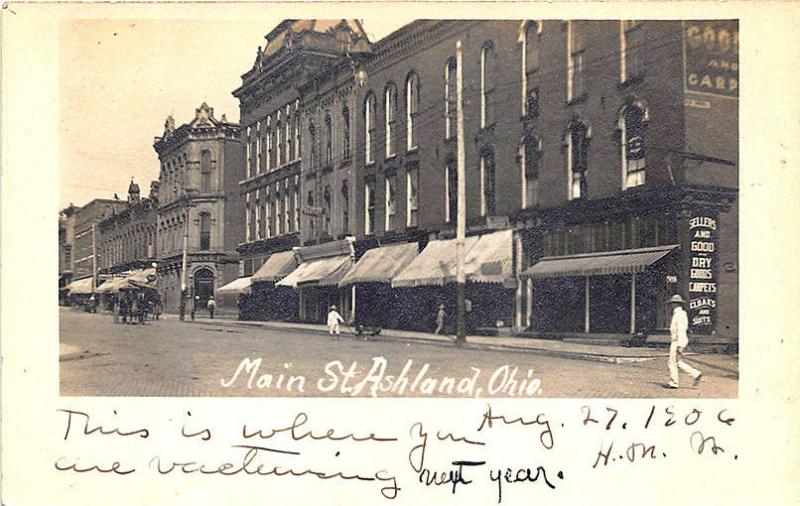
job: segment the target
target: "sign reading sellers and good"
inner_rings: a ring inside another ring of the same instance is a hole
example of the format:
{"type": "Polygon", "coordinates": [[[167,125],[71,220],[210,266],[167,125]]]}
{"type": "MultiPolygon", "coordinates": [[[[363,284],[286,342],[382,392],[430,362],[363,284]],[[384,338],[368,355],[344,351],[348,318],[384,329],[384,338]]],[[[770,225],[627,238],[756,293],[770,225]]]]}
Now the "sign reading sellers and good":
{"type": "Polygon", "coordinates": [[[686,91],[738,98],[739,92],[739,29],[737,20],[704,21],[684,21],[684,41],[685,87],[686,91]]]}
{"type": "Polygon", "coordinates": [[[689,294],[689,324],[700,332],[705,333],[713,330],[715,319],[717,284],[716,268],[717,256],[717,221],[715,217],[704,215],[698,215],[691,218],[689,222],[690,240],[689,294]]]}

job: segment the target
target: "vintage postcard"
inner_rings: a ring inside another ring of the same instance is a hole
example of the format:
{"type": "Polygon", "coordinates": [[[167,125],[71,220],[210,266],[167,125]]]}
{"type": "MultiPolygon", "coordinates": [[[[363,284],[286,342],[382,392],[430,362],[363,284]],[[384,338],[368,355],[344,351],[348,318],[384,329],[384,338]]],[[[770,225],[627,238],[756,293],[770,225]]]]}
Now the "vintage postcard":
{"type": "Polygon", "coordinates": [[[798,100],[790,96],[800,53],[790,42],[799,19],[788,4],[704,3],[367,3],[5,4],[3,22],[3,468],[3,504],[231,504],[278,501],[289,504],[473,504],[674,502],[795,504],[797,497],[795,447],[788,439],[797,384],[793,374],[797,267],[791,259],[799,238],[796,218],[798,100]]]}

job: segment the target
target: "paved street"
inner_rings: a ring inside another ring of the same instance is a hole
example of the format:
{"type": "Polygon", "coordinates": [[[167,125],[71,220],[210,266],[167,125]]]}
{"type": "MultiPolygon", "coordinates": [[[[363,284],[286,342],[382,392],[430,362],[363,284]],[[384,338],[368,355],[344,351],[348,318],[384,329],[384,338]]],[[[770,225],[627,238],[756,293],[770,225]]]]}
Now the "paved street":
{"type": "MultiPolygon", "coordinates": [[[[705,372],[698,388],[691,387],[689,376],[682,376],[684,389],[668,390],[661,387],[667,380],[666,359],[661,357],[635,363],[613,364],[546,356],[515,351],[484,351],[421,343],[411,344],[393,341],[359,341],[348,335],[334,342],[326,334],[229,325],[219,326],[200,321],[193,323],[179,322],[174,318],[138,325],[114,325],[110,313],[88,314],[61,307],[61,394],[67,396],[347,396],[341,390],[343,375],[335,368],[335,376],[326,375],[325,365],[338,359],[346,371],[354,361],[358,364],[348,386],[355,386],[366,376],[374,357],[385,357],[387,364],[386,375],[398,376],[410,358],[406,392],[387,391],[380,396],[426,396],[420,391],[427,378],[439,381],[445,377],[455,378],[455,382],[474,375],[472,368],[480,369],[474,392],[481,388],[481,396],[488,396],[491,375],[501,367],[518,368],[515,378],[518,386],[528,379],[528,370],[542,382],[537,395],[543,397],[736,397],[738,381],[737,357],[718,355],[699,355],[691,357],[693,363],[705,372]],[[261,359],[260,367],[234,376],[244,358],[261,359]],[[408,391],[425,363],[430,365],[413,393],[408,391]],[[299,391],[299,380],[288,382],[289,375],[305,377],[303,392],[299,391]],[[320,378],[331,391],[321,392],[317,383],[320,378]],[[249,389],[250,372],[255,372],[249,389]]],[[[370,395],[366,387],[359,395],[370,395]]],[[[495,396],[508,396],[502,390],[495,396]]],[[[503,383],[496,379],[494,387],[503,383]]]]}

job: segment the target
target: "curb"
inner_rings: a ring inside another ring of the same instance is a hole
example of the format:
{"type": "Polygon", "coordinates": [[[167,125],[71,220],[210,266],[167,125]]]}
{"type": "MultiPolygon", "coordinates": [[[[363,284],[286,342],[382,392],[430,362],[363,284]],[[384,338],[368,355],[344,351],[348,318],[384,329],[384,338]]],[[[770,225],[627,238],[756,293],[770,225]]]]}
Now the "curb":
{"type": "MultiPolygon", "coordinates": [[[[513,351],[551,357],[614,364],[639,363],[662,358],[666,358],[661,356],[618,356],[574,351],[560,350],[502,344],[466,343],[462,348],[481,351],[513,351]]],[[[325,330],[292,325],[284,326],[273,326],[263,322],[257,322],[222,320],[211,321],[206,319],[192,323],[216,326],[236,326],[250,328],[264,328],[274,330],[283,330],[291,332],[302,332],[328,335],[325,330]]],[[[445,347],[454,347],[453,341],[438,340],[412,337],[394,336],[382,334],[379,339],[368,338],[364,340],[375,342],[386,341],[427,345],[445,347]]],[[[357,340],[354,332],[345,331],[341,335],[348,336],[357,340]]]]}

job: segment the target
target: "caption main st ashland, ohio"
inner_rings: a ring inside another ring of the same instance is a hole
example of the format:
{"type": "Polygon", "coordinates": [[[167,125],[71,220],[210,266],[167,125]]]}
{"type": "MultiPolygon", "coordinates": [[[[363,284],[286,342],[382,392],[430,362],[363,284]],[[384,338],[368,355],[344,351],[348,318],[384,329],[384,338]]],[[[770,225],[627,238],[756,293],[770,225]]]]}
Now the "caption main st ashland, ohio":
{"type": "Polygon", "coordinates": [[[693,340],[737,349],[738,339],[738,21],[419,20],[373,41],[358,20],[285,20],[268,33],[233,95],[240,101],[240,122],[230,122],[203,102],[189,122],[178,126],[170,115],[154,145],[162,166],[146,197],[132,180],[127,200],[101,198],[60,211],[60,300],[65,304],[101,306],[126,286],[152,290],[164,311],[174,313],[202,307],[213,297],[221,314],[248,320],[321,322],[334,304],[347,321],[382,328],[432,331],[441,306],[451,331],[456,310],[457,137],[463,133],[466,195],[465,265],[468,333],[473,334],[620,339],[635,343],[663,339],[669,327],[669,298],[678,293],[686,300],[693,340]],[[463,123],[456,114],[461,100],[463,123]]]}

